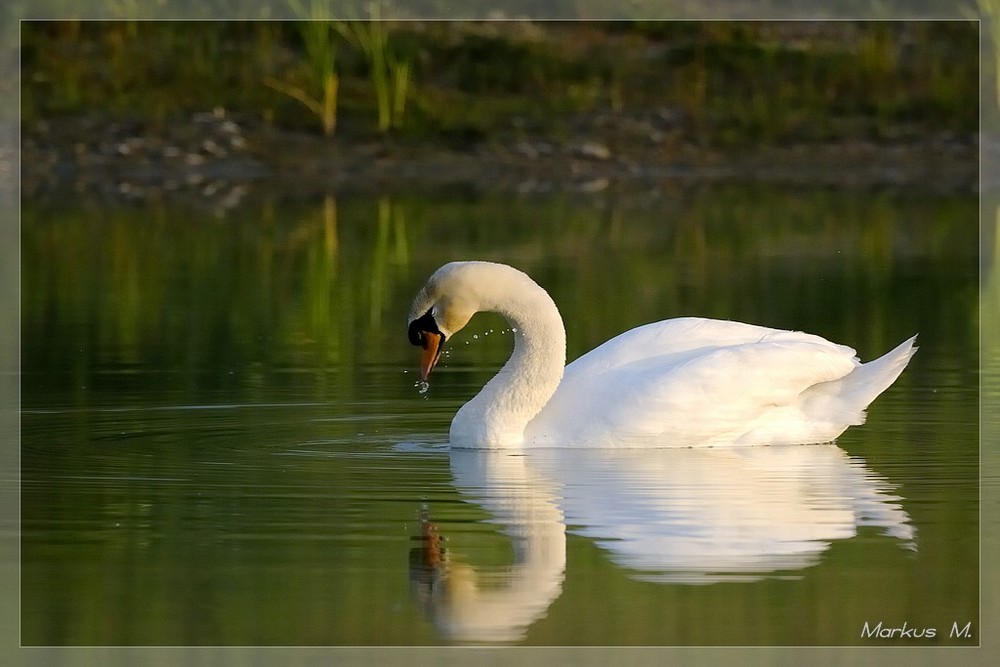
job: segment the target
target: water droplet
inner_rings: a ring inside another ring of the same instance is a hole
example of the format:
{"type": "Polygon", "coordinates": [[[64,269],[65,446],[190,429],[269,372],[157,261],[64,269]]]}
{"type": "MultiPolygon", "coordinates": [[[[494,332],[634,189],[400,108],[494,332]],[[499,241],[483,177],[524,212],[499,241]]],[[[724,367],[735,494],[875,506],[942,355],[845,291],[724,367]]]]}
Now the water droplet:
{"type": "Polygon", "coordinates": [[[473,334],[473,339],[474,339],[478,340],[479,336],[478,334],[473,334]]]}
{"type": "Polygon", "coordinates": [[[418,381],[413,385],[418,389],[418,393],[422,395],[426,393],[429,389],[429,382],[423,381],[418,381]]]}

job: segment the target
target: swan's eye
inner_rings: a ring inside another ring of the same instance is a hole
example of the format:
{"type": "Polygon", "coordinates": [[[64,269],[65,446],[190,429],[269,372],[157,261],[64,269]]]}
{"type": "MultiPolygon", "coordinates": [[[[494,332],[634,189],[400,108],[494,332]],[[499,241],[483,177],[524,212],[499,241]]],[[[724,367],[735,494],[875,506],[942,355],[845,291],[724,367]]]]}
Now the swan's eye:
{"type": "Polygon", "coordinates": [[[426,341],[423,335],[423,331],[416,330],[411,326],[408,333],[409,340],[412,345],[421,347],[426,348],[426,341]]]}
{"type": "Polygon", "coordinates": [[[425,332],[441,335],[436,322],[431,314],[429,309],[424,315],[410,322],[408,329],[408,337],[411,344],[427,349],[427,341],[424,335],[425,332]]]}

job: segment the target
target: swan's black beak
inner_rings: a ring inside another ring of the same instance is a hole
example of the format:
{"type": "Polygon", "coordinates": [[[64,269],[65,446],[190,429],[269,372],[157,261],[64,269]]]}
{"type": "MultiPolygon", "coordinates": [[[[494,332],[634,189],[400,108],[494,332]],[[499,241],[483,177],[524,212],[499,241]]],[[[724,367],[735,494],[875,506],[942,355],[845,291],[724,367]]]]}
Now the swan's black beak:
{"type": "Polygon", "coordinates": [[[440,357],[446,338],[440,331],[430,311],[411,322],[408,329],[408,337],[412,345],[423,347],[420,364],[421,381],[426,382],[432,370],[440,357]]]}

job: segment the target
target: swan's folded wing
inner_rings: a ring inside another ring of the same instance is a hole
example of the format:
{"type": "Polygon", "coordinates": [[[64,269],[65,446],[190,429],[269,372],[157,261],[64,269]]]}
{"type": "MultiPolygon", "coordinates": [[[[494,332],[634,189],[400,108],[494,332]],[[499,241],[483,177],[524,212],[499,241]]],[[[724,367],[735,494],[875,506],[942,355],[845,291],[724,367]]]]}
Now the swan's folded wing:
{"type": "Polygon", "coordinates": [[[769,420],[788,416],[790,424],[800,422],[799,398],[807,388],[843,377],[859,365],[851,349],[812,336],[807,338],[771,337],[759,342],[702,348],[647,358],[607,369],[604,373],[588,373],[587,382],[564,382],[541,415],[559,424],[564,434],[569,423],[575,440],[626,446],[660,440],[663,446],[694,446],[737,441],[769,420]]]}
{"type": "Polygon", "coordinates": [[[800,332],[782,330],[738,322],[694,317],[682,317],[643,325],[620,334],[580,357],[567,366],[565,381],[590,383],[602,374],[635,362],[646,361],[665,355],[675,355],[716,348],[763,342],[810,342],[836,348],[843,354],[853,358],[855,352],[850,348],[833,344],[818,336],[800,332]]]}

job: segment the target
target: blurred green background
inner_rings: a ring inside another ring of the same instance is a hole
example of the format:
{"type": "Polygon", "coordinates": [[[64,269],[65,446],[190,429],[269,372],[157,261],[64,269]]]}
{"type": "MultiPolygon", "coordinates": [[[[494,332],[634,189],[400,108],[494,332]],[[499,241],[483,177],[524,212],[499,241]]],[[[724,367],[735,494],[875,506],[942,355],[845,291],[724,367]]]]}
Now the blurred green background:
{"type": "MultiPolygon", "coordinates": [[[[666,107],[683,116],[676,140],[734,148],[771,142],[916,138],[929,131],[976,132],[979,50],[977,23],[969,21],[777,22],[632,21],[610,22],[271,22],[56,21],[22,23],[22,126],[30,133],[39,120],[74,114],[140,118],[154,125],[220,105],[284,127],[321,131],[322,109],[314,110],[301,98],[323,103],[328,75],[336,76],[336,133],[354,136],[389,130],[401,138],[459,142],[505,141],[518,132],[568,133],[576,116],[605,108],[617,113],[666,107]],[[379,122],[382,104],[392,106],[389,125],[379,122]]],[[[299,11],[309,18],[308,4],[299,11]]]]}

